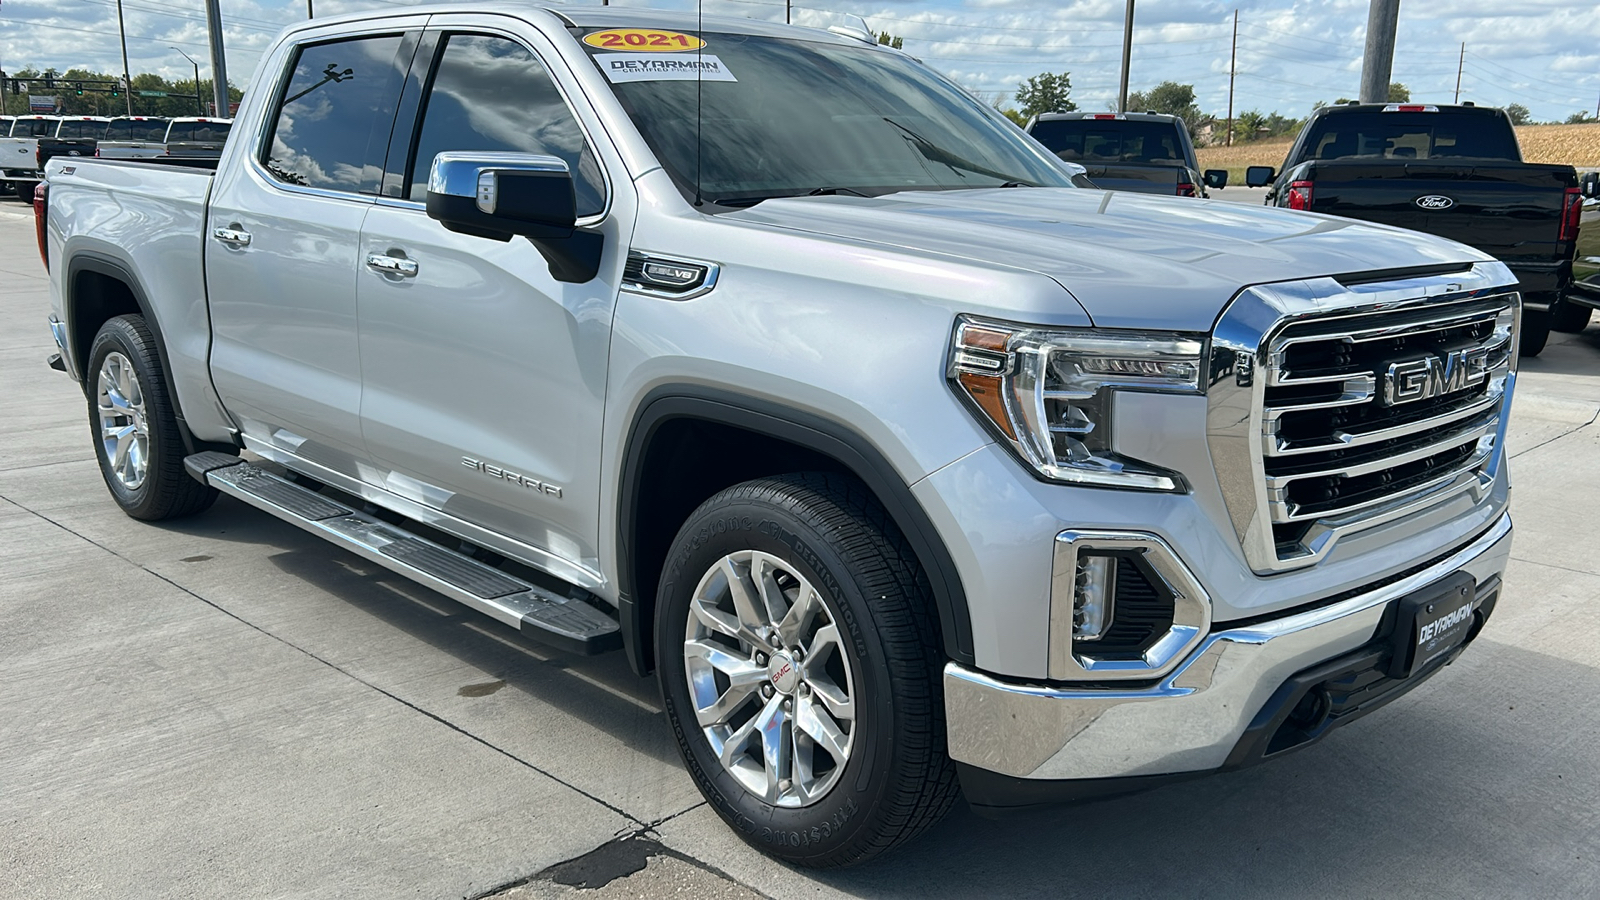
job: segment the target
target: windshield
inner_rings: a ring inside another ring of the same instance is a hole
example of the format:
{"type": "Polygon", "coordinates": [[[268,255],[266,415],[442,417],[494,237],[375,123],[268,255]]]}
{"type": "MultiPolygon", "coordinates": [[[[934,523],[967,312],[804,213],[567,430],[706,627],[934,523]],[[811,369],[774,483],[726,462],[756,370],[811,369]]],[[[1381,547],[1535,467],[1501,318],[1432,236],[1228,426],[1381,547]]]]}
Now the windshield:
{"type": "Polygon", "coordinates": [[[744,205],[765,198],[819,193],[882,194],[896,191],[999,187],[1004,185],[1071,186],[1069,173],[962,90],[897,51],[707,31],[701,52],[640,52],[637,43],[607,42],[610,36],[650,31],[691,49],[699,40],[690,35],[636,28],[586,33],[585,44],[661,164],[685,192],[719,204],[744,205]]]}
{"type": "Polygon", "coordinates": [[[1375,110],[1324,115],[1316,122],[1305,143],[1305,159],[1328,160],[1354,158],[1412,159],[1421,160],[1437,158],[1479,158],[1521,160],[1515,136],[1504,117],[1496,114],[1435,112],[1384,112],[1375,110]]]}
{"type": "Polygon", "coordinates": [[[1115,162],[1183,163],[1184,155],[1176,123],[1117,120],[1043,120],[1034,123],[1030,135],[1064,160],[1089,164],[1115,162]]]}
{"type": "Polygon", "coordinates": [[[166,142],[211,142],[224,143],[232,123],[218,122],[173,122],[166,136],[166,142]]]}
{"type": "Polygon", "coordinates": [[[164,140],[168,125],[167,120],[161,119],[132,120],[126,119],[117,119],[109,123],[105,136],[106,141],[152,141],[159,142],[164,140]]]}

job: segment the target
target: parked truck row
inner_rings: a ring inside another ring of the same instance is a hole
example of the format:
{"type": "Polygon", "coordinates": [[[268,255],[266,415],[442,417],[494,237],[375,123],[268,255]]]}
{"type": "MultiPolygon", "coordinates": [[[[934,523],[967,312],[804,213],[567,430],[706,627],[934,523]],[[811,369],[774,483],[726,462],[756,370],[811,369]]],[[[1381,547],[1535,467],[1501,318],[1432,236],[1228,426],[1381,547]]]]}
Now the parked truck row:
{"type": "MultiPolygon", "coordinates": [[[[319,18],[288,28],[265,53],[214,171],[153,161],[54,158],[35,200],[59,369],[82,385],[97,461],[113,502],[151,522],[203,512],[223,493],[539,639],[577,653],[622,652],[640,676],[654,674],[688,774],[735,834],[773,856],[810,867],[860,863],[911,839],[959,798],[988,812],[1113,793],[1250,765],[1303,748],[1414,688],[1464,652],[1494,610],[1511,545],[1506,442],[1524,313],[1517,273],[1488,253],[1428,232],[1278,209],[1098,189],[967,91],[870,35],[621,7],[544,7],[418,6],[319,18]]],[[[1549,175],[1528,191],[1510,228],[1550,218],[1549,175]]]]}
{"type": "Polygon", "coordinates": [[[232,120],[198,117],[191,118],[68,116],[34,115],[0,118],[0,190],[17,195],[23,202],[31,202],[33,188],[39,181],[47,163],[56,156],[137,159],[166,157],[215,159],[220,153],[232,120]]]}

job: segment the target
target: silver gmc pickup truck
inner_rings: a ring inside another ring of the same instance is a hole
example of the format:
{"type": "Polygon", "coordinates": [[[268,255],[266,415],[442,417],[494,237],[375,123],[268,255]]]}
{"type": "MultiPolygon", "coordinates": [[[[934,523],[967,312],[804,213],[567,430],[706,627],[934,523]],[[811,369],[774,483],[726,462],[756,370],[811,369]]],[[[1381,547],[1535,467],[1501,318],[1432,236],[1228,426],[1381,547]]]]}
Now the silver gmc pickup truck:
{"type": "Polygon", "coordinates": [[[1073,187],[1073,173],[998,114],[907,55],[851,34],[666,12],[509,4],[416,7],[314,20],[288,29],[266,53],[215,171],[146,162],[56,160],[36,206],[52,287],[56,366],[82,383],[96,451],[110,495],[130,516],[155,521],[199,512],[223,492],[540,639],[581,654],[621,650],[641,676],[654,672],[687,769],[714,809],[753,846],[801,866],[845,866],[886,851],[934,823],[959,797],[988,812],[1095,796],[1248,765],[1306,746],[1438,673],[1478,634],[1497,600],[1511,536],[1504,437],[1515,377],[1520,301],[1506,267],[1469,247],[1417,233],[1313,214],[1073,187]]]}

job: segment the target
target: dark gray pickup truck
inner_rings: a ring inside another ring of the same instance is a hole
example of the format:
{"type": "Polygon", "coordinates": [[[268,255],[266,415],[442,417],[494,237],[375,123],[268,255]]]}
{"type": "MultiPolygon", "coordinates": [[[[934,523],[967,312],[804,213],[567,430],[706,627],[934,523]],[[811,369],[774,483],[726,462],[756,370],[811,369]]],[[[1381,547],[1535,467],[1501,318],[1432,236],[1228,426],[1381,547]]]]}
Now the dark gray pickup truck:
{"type": "Polygon", "coordinates": [[[1083,166],[1090,181],[1102,189],[1206,198],[1208,188],[1225,188],[1227,170],[1200,171],[1194,149],[1182,118],[1155,113],[1071,113],[1046,113],[1031,120],[1025,130],[1060,159],[1083,166]]]}
{"type": "Polygon", "coordinates": [[[1249,186],[1271,185],[1266,205],[1338,215],[1430,233],[1463,242],[1503,261],[1518,277],[1524,305],[1521,353],[1532,356],[1542,351],[1552,327],[1568,319],[1560,299],[1569,288],[1582,199],[1573,166],[1523,163],[1512,122],[1503,110],[1488,107],[1411,104],[1352,104],[1320,109],[1313,114],[1290,149],[1281,173],[1260,165],[1246,171],[1249,186]]]}

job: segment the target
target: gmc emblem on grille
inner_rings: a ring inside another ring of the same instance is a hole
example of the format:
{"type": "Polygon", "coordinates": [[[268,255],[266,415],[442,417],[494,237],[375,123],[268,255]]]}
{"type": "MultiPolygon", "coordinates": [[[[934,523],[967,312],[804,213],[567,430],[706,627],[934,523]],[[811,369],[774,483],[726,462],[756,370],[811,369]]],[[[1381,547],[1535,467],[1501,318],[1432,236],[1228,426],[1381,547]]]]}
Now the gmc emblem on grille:
{"type": "Polygon", "coordinates": [[[1382,403],[1386,406],[1394,406],[1433,398],[1460,391],[1479,383],[1487,377],[1487,364],[1488,352],[1486,348],[1449,351],[1446,355],[1430,355],[1416,359],[1390,363],[1383,379],[1382,403]]]}

